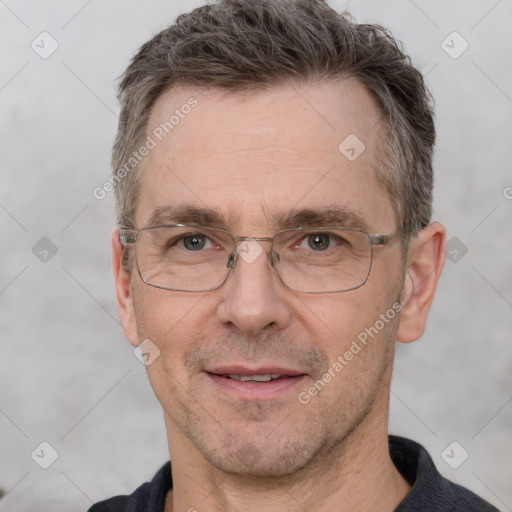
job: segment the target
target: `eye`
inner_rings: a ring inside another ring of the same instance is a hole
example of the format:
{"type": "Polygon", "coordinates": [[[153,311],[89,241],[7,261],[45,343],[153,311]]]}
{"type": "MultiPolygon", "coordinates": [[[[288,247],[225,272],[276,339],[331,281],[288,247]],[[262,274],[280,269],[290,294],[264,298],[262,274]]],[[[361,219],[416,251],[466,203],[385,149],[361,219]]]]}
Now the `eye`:
{"type": "Polygon", "coordinates": [[[305,240],[307,243],[308,248],[310,248],[316,251],[324,251],[331,246],[331,235],[327,233],[316,233],[308,235],[305,240]]]}
{"type": "Polygon", "coordinates": [[[183,237],[178,241],[178,244],[183,246],[186,249],[190,251],[199,251],[205,248],[207,244],[212,242],[204,234],[198,233],[190,234],[183,237]]]}

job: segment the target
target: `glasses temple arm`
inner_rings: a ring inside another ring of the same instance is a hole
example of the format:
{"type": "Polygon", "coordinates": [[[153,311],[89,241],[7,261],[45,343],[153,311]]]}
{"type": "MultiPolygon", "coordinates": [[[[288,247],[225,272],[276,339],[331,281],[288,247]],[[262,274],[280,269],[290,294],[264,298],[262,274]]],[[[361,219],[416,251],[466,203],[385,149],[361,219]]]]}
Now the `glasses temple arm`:
{"type": "Polygon", "coordinates": [[[137,235],[138,231],[134,230],[123,229],[119,230],[119,238],[121,245],[131,245],[135,243],[137,238],[137,235]]]}

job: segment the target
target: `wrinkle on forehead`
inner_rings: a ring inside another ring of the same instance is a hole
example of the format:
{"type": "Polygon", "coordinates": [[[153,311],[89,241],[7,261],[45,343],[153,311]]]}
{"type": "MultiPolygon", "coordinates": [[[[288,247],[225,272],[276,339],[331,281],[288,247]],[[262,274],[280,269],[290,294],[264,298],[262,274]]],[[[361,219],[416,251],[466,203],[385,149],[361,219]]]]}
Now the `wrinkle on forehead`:
{"type": "MultiPolygon", "coordinates": [[[[144,210],[143,218],[149,220],[157,208],[187,204],[197,207],[204,205],[225,215],[224,225],[232,225],[230,217],[236,218],[238,225],[266,228],[286,224],[271,217],[281,211],[298,207],[315,209],[330,205],[355,211],[370,227],[377,227],[389,219],[392,208],[385,192],[377,181],[377,125],[381,114],[370,94],[357,82],[340,82],[301,87],[275,87],[247,97],[211,91],[203,92],[197,96],[198,105],[149,153],[142,175],[140,199],[144,210]],[[356,161],[349,161],[339,150],[340,143],[351,133],[363,138],[366,148],[356,161]]],[[[188,90],[175,90],[164,94],[157,102],[151,116],[153,125],[172,113],[193,94],[188,90]]]]}

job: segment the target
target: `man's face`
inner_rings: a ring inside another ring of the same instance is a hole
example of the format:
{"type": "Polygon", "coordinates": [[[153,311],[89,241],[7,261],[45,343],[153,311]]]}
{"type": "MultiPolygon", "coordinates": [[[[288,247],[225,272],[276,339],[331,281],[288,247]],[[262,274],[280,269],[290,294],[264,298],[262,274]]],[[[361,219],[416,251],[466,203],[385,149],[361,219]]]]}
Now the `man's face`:
{"type": "MultiPolygon", "coordinates": [[[[302,468],[337,446],[354,428],[373,417],[386,422],[387,394],[398,318],[375,324],[401,296],[404,272],[399,243],[374,247],[372,270],[364,287],[341,293],[309,294],[291,291],[281,283],[268,257],[269,243],[262,242],[263,253],[250,263],[239,257],[224,286],[209,292],[175,292],[147,286],[134,271],[131,284],[137,333],[132,336],[132,342],[150,339],[162,353],[148,368],[150,382],[164,410],[173,458],[173,444],[182,446],[224,471],[255,475],[285,475],[302,468]],[[272,383],[239,382],[225,374],[271,374],[295,375],[272,383]],[[344,356],[360,333],[374,326],[373,334],[350,359],[344,356]],[[330,368],[331,376],[315,393],[308,391],[330,368]]],[[[150,153],[144,163],[136,214],[136,228],[146,227],[158,209],[188,207],[212,210],[225,220],[225,228],[236,236],[270,237],[282,227],[275,219],[302,210],[321,211],[333,206],[356,213],[365,222],[369,233],[390,234],[398,227],[390,200],[376,177],[379,112],[369,94],[355,80],[302,87],[281,86],[250,96],[226,94],[215,91],[199,93],[185,89],[169,92],[160,97],[152,111],[148,135],[194,95],[198,104],[150,153]],[[365,144],[365,151],[352,162],[337,148],[348,135],[354,134],[365,144]]],[[[165,224],[179,223],[190,219],[173,217],[162,219],[165,224]]]]}

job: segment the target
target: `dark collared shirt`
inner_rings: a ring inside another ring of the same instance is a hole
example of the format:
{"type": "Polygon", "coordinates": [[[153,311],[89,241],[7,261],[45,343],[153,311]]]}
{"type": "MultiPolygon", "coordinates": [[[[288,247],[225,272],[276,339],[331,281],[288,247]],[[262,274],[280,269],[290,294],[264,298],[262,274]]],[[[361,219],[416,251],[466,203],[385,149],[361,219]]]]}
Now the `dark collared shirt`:
{"type": "MultiPolygon", "coordinates": [[[[423,447],[414,441],[395,436],[389,436],[389,443],[390,455],[395,466],[412,487],[407,495],[393,512],[499,512],[497,509],[470,491],[442,477],[436,468],[431,458],[423,447]]],[[[151,482],[145,483],[129,496],[118,496],[93,505],[88,512],[163,512],[167,493],[172,487],[171,465],[168,461],[156,474],[151,482]]]]}

